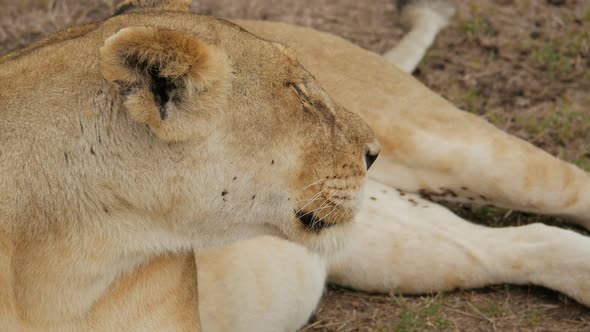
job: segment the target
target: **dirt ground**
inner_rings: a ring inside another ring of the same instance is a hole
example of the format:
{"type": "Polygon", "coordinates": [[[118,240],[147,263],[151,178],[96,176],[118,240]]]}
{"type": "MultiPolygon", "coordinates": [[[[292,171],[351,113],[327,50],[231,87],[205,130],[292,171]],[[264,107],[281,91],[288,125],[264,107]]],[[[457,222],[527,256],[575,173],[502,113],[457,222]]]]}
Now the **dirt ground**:
{"type": "MultiPolygon", "coordinates": [[[[465,110],[485,117],[497,126],[585,169],[590,169],[590,0],[454,0],[459,10],[452,25],[442,33],[415,75],[425,84],[465,110]]],[[[419,297],[405,297],[397,294],[383,295],[361,293],[330,286],[315,317],[305,331],[590,331],[590,311],[559,294],[537,287],[500,286],[474,291],[462,291],[419,297]]],[[[194,9],[199,12],[230,18],[246,18],[284,21],[312,27],[337,34],[375,52],[383,52],[394,46],[403,33],[395,7],[390,0],[195,0],[194,9]]],[[[105,17],[111,9],[114,1],[108,0],[71,1],[67,0],[0,0],[0,55],[27,44],[65,26],[105,17]]],[[[491,208],[475,209],[453,205],[454,211],[474,221],[494,226],[517,225],[538,221],[559,224],[559,220],[491,208]]]]}

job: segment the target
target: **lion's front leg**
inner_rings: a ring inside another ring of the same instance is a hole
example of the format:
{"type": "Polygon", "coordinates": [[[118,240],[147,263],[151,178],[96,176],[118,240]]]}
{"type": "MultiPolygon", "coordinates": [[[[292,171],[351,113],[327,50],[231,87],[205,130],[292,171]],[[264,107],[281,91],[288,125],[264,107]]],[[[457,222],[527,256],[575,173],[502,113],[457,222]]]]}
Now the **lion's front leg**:
{"type": "Polygon", "coordinates": [[[299,245],[273,237],[259,237],[253,239],[239,242],[227,247],[200,251],[195,255],[199,270],[198,274],[199,296],[199,309],[203,331],[260,332],[295,331],[306,323],[314,311],[323,292],[326,275],[325,260],[299,245]]]}
{"type": "Polygon", "coordinates": [[[356,231],[350,234],[345,251],[339,259],[331,262],[329,268],[329,281],[370,292],[391,292],[398,291],[409,294],[419,294],[465,288],[473,288],[502,283],[540,285],[562,292],[590,307],[590,239],[573,232],[539,224],[520,227],[500,228],[490,228],[472,224],[456,216],[445,208],[412,195],[402,194],[388,187],[370,181],[365,206],[360,215],[356,231]]]}

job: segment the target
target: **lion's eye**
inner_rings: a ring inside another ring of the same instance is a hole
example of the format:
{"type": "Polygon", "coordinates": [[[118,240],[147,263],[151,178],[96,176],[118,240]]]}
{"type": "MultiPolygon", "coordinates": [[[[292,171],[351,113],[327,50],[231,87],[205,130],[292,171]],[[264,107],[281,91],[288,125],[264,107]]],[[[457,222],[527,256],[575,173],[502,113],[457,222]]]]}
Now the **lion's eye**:
{"type": "Polygon", "coordinates": [[[286,84],[288,85],[287,86],[291,88],[297,95],[300,98],[304,101],[309,101],[309,96],[308,98],[307,93],[304,85],[303,84],[290,82],[286,84]]]}
{"type": "Polygon", "coordinates": [[[313,102],[309,97],[306,92],[305,86],[301,84],[295,83],[288,83],[288,85],[294,92],[298,97],[303,107],[303,109],[306,113],[310,113],[311,111],[310,110],[314,107],[314,103],[313,102]]]}
{"type": "Polygon", "coordinates": [[[292,87],[299,97],[306,97],[306,95],[303,90],[301,86],[300,85],[295,83],[291,83],[290,86],[292,87]]]}

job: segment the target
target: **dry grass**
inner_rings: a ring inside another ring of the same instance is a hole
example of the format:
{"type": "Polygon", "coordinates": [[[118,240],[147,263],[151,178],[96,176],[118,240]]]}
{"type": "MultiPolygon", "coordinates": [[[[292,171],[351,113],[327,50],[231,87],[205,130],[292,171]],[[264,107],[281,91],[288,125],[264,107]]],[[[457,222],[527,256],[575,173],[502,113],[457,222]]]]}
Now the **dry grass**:
{"type": "Polygon", "coordinates": [[[81,1],[67,0],[63,1],[57,0],[21,0],[17,1],[7,0],[0,0],[0,42],[0,54],[22,47],[51,33],[69,26],[79,24],[104,17],[110,12],[110,6],[112,6],[112,1],[106,0],[91,0],[81,1]]]}
{"type": "MultiPolygon", "coordinates": [[[[502,129],[528,140],[554,154],[590,170],[590,4],[588,0],[566,0],[560,5],[551,5],[547,0],[490,0],[478,1],[456,0],[459,10],[455,23],[443,33],[420,67],[417,77],[430,87],[467,111],[482,115],[502,129]]],[[[421,297],[408,297],[359,293],[336,287],[329,288],[314,320],[304,331],[590,331],[590,311],[560,295],[542,288],[497,286],[483,290],[465,291],[421,297]]],[[[382,52],[393,46],[402,34],[393,4],[388,0],[359,1],[355,0],[254,0],[248,1],[226,0],[201,0],[194,3],[194,10],[217,16],[277,20],[310,26],[337,34],[373,51],[382,52]]],[[[0,54],[22,46],[65,26],[105,17],[111,9],[113,2],[109,0],[24,0],[18,1],[0,0],[0,54]]],[[[525,224],[533,221],[560,222],[554,219],[494,209],[470,209],[466,207],[452,207],[455,211],[471,220],[496,226],[525,224]]]]}

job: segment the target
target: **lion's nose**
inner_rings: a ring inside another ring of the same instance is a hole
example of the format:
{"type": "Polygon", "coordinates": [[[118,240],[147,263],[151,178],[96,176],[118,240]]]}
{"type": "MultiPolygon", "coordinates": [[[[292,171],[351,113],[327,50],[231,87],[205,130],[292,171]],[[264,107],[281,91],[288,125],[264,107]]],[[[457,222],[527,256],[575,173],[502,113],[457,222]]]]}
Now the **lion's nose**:
{"type": "Polygon", "coordinates": [[[381,151],[381,149],[379,145],[375,144],[370,144],[366,149],[365,155],[365,159],[368,171],[370,168],[374,163],[377,159],[381,151]]]}

